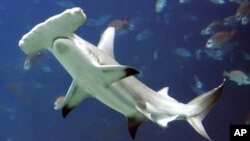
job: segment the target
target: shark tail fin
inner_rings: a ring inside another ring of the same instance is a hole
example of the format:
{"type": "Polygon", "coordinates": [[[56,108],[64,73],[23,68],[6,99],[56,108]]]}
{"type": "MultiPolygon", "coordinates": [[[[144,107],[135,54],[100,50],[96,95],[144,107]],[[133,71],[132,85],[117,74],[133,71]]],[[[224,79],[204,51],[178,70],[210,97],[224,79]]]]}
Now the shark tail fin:
{"type": "Polygon", "coordinates": [[[202,124],[202,121],[209,112],[215,105],[221,96],[225,80],[224,80],[222,84],[215,88],[197,97],[191,101],[187,104],[188,108],[188,113],[185,114],[187,114],[186,119],[191,126],[201,135],[209,140],[211,140],[207,133],[206,132],[202,124]]]}

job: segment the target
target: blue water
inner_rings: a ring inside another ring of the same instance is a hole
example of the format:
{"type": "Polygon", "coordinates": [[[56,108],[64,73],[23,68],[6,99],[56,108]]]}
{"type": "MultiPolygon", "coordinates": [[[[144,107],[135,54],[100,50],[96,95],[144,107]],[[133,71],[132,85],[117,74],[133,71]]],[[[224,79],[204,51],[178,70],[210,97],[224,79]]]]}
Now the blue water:
{"type": "MultiPolygon", "coordinates": [[[[76,33],[93,44],[98,44],[99,39],[102,32],[112,20],[127,17],[131,19],[131,27],[124,29],[126,33],[116,36],[115,43],[115,58],[122,64],[137,68],[142,72],[137,77],[154,90],[158,90],[166,86],[170,86],[170,95],[180,101],[186,103],[198,95],[189,87],[194,84],[194,74],[202,80],[205,90],[213,89],[223,81],[222,73],[226,70],[241,70],[250,74],[250,62],[241,53],[242,51],[250,53],[249,40],[249,24],[244,26],[240,25],[235,26],[239,33],[232,40],[237,43],[233,51],[228,54],[220,61],[208,57],[204,53],[199,60],[195,56],[196,49],[205,49],[205,44],[209,36],[201,36],[199,32],[212,21],[221,20],[235,13],[238,5],[234,3],[227,3],[223,5],[216,5],[206,0],[194,0],[186,4],[180,4],[175,0],[169,0],[163,12],[155,13],[155,0],[68,0],[63,1],[55,0],[0,0],[0,6],[0,92],[0,141],[127,141],[131,140],[127,128],[127,120],[122,115],[93,99],[87,100],[78,107],[64,120],[61,116],[61,112],[53,109],[55,98],[61,95],[65,95],[72,80],[68,74],[51,54],[46,54],[39,63],[35,65],[28,71],[23,71],[23,64],[26,57],[18,47],[18,43],[22,36],[29,31],[32,27],[48,18],[65,10],[76,6],[82,8],[86,14],[95,24],[88,23],[78,29],[76,33]],[[189,57],[182,57],[172,51],[178,48],[186,48],[193,54],[189,57]],[[136,40],[136,36],[145,30],[151,32],[144,39],[136,40]]],[[[229,124],[244,124],[250,109],[250,85],[239,86],[228,80],[225,85],[224,93],[219,102],[203,121],[206,130],[211,138],[215,141],[229,141],[229,124]]],[[[186,121],[173,121],[166,130],[150,122],[146,122],[139,127],[137,134],[136,141],[183,141],[190,140],[205,141],[186,121]]]]}

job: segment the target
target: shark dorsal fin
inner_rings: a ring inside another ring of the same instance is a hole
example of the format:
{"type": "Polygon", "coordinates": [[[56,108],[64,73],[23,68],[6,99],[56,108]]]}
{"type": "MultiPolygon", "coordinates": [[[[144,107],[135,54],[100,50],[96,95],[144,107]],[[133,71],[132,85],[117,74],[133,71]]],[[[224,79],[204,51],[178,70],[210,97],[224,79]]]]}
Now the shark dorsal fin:
{"type": "Polygon", "coordinates": [[[97,47],[103,51],[108,54],[112,57],[114,58],[113,47],[114,49],[114,44],[115,32],[115,28],[113,27],[108,27],[103,33],[100,40],[98,45],[97,47]]]}
{"type": "Polygon", "coordinates": [[[169,93],[169,87],[165,87],[163,88],[157,92],[157,93],[161,95],[165,98],[169,100],[177,101],[173,98],[171,97],[170,97],[168,93],[169,93]]]}
{"type": "Polygon", "coordinates": [[[140,73],[135,69],[127,66],[117,65],[102,65],[104,66],[99,66],[101,70],[104,74],[103,76],[107,83],[106,84],[110,85],[115,82],[132,75],[140,73]]]}
{"type": "Polygon", "coordinates": [[[168,95],[169,87],[166,87],[162,88],[162,89],[158,91],[158,93],[165,96],[168,95]]]}

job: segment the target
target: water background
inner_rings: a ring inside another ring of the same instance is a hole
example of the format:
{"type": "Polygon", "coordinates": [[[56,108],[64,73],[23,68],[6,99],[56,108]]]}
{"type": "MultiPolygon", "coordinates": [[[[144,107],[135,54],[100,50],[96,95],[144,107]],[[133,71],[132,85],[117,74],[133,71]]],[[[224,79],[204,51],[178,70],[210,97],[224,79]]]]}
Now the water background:
{"type": "MultiPolygon", "coordinates": [[[[62,118],[60,111],[54,111],[53,106],[56,97],[66,94],[72,80],[68,74],[51,54],[46,54],[40,63],[35,65],[28,71],[23,71],[23,64],[26,57],[18,47],[18,43],[22,36],[34,26],[52,16],[72,7],[81,7],[87,15],[89,21],[93,20],[95,24],[87,23],[78,29],[76,33],[93,44],[97,45],[101,34],[110,22],[115,19],[122,19],[128,16],[133,22],[133,29],[127,29],[124,34],[117,35],[115,41],[115,56],[119,63],[137,68],[142,73],[136,77],[156,91],[166,86],[170,86],[170,95],[179,101],[186,103],[198,95],[192,91],[190,86],[194,84],[194,75],[198,76],[203,82],[205,90],[213,89],[223,81],[222,72],[237,69],[250,74],[250,62],[243,57],[240,52],[245,51],[250,53],[249,38],[249,24],[245,26],[237,25],[238,34],[232,39],[238,44],[231,53],[224,57],[223,61],[214,60],[203,54],[201,59],[196,58],[195,53],[196,49],[203,49],[209,36],[201,36],[199,32],[212,21],[220,20],[235,13],[238,4],[228,2],[223,5],[216,5],[206,0],[193,0],[187,4],[181,4],[174,0],[169,0],[165,9],[160,13],[155,13],[155,0],[74,0],[70,1],[48,0],[0,0],[0,107],[0,141],[127,141],[131,140],[127,128],[127,122],[126,118],[94,99],[87,100],[74,110],[66,119],[62,118]],[[177,48],[186,48],[192,53],[192,57],[182,57],[172,52],[177,48]],[[149,34],[141,40],[136,38],[139,34],[146,30],[149,34]]],[[[227,81],[224,90],[224,94],[216,106],[203,121],[206,130],[211,138],[215,141],[229,141],[229,124],[244,124],[250,109],[250,86],[239,86],[231,81],[227,81]]],[[[170,123],[168,129],[163,129],[150,122],[143,123],[138,130],[136,141],[175,141],[194,140],[205,141],[186,121],[175,121],[170,123]]]]}

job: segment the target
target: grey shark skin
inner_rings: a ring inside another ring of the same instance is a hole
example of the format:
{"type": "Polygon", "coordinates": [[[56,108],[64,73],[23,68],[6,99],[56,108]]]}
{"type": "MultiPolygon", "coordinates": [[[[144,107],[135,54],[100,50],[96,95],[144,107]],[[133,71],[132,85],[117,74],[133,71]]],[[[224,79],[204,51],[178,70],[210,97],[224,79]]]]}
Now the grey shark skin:
{"type": "Polygon", "coordinates": [[[115,27],[109,27],[105,30],[97,47],[79,37],[73,33],[76,29],[84,23],[87,18],[81,8],[73,8],[67,10],[62,13],[52,17],[42,23],[37,25],[29,32],[23,36],[19,43],[20,48],[28,55],[35,53],[42,50],[49,50],[57,59],[71,76],[73,81],[65,97],[58,98],[55,103],[55,109],[62,109],[63,118],[67,116],[69,112],[87,98],[93,97],[128,118],[128,125],[129,131],[133,139],[135,139],[137,129],[142,122],[149,120],[164,128],[167,128],[169,122],[175,120],[187,120],[193,128],[201,135],[211,141],[201,122],[208,113],[214,106],[220,97],[222,93],[224,82],[217,87],[197,97],[188,103],[186,104],[179,102],[168,95],[168,87],[166,87],[157,92],[148,87],[131,75],[138,74],[138,71],[132,67],[121,65],[114,59],[113,48],[115,33],[115,27]]]}

